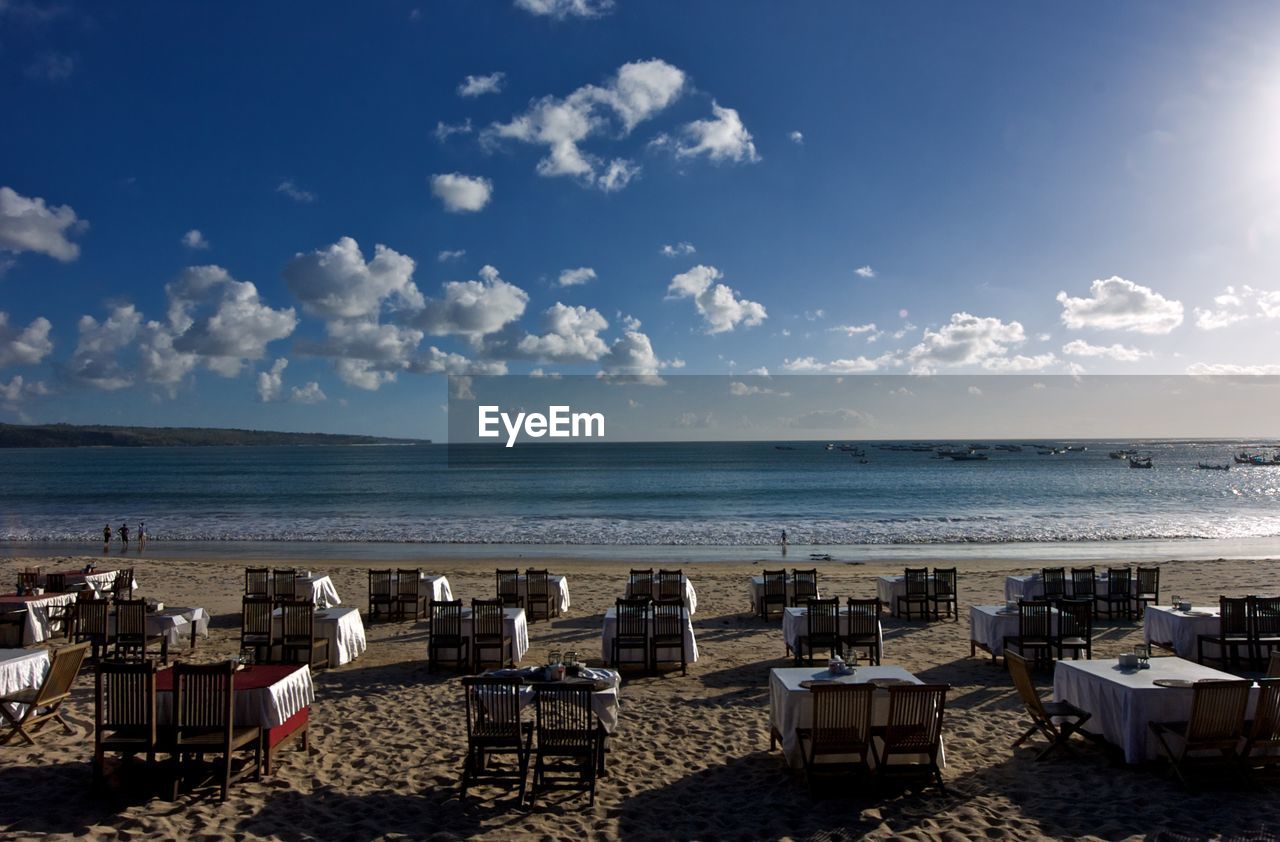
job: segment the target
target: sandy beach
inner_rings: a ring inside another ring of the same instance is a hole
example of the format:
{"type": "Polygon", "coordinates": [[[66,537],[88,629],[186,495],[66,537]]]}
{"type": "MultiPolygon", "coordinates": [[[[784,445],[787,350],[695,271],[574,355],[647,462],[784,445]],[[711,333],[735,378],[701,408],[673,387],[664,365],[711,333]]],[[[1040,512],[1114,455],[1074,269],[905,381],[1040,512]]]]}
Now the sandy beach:
{"type": "MultiPolygon", "coordinates": [[[[66,709],[78,732],[46,731],[38,747],[0,747],[0,827],[9,838],[381,838],[837,839],[842,838],[1268,838],[1280,825],[1280,804],[1271,792],[1185,794],[1158,766],[1116,766],[1102,750],[1079,741],[1079,756],[1035,762],[1032,749],[1010,750],[1026,719],[1005,672],[983,655],[969,657],[968,605],[1003,601],[1004,576],[1036,567],[990,561],[961,569],[959,622],[885,622],[886,664],[898,664],[929,681],[951,684],[945,723],[948,795],[858,789],[838,797],[815,797],[769,745],[767,683],[769,667],[786,666],[780,624],[754,619],[747,603],[745,579],[763,568],[757,564],[685,564],[699,596],[694,623],[701,659],[686,676],[631,677],[623,685],[621,720],[594,808],[583,797],[555,793],[531,810],[516,809],[500,790],[479,788],[465,803],[458,799],[457,784],[465,738],[458,676],[426,672],[426,623],[381,623],[367,627],[369,651],[349,665],[317,673],[309,751],[288,747],[272,777],[236,784],[226,805],[205,789],[170,802],[122,789],[104,797],[89,794],[92,728],[91,670],[84,670],[66,709]]],[[[208,640],[202,640],[192,658],[208,662],[237,653],[242,568],[219,559],[173,561],[151,553],[131,558],[143,594],[174,604],[200,605],[214,614],[208,640]]],[[[531,648],[524,663],[539,663],[551,649],[578,648],[598,664],[601,614],[623,590],[627,565],[564,559],[548,566],[569,578],[573,605],[567,616],[530,625],[531,648]]],[[[1225,593],[1265,592],[1275,579],[1273,561],[1217,560],[1162,564],[1162,593],[1180,593],[1201,604],[1225,593]]],[[[821,565],[822,591],[842,597],[874,595],[874,578],[896,565],[821,565]]],[[[431,564],[463,599],[492,595],[495,560],[431,564]]],[[[366,607],[366,568],[341,562],[309,565],[331,575],[344,604],[366,607]]],[[[1140,624],[1103,625],[1096,634],[1095,657],[1112,656],[1142,639],[1140,624]]],[[[81,558],[6,560],[2,575],[14,580],[21,565],[79,566],[81,558]]],[[[1036,681],[1046,694],[1052,676],[1041,672],[1036,681]]],[[[106,568],[125,559],[94,556],[106,568]]]]}

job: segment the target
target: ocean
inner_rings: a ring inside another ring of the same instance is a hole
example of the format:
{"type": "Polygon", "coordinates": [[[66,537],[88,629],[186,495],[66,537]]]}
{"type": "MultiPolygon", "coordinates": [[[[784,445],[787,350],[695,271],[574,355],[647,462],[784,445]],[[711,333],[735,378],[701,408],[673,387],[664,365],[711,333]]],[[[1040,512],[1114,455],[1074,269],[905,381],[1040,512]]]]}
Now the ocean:
{"type": "Polygon", "coordinates": [[[1198,470],[1197,462],[1229,463],[1241,443],[1169,441],[1049,442],[1088,450],[1042,455],[1026,441],[1021,451],[983,450],[987,461],[957,461],[860,442],[866,457],[826,447],[823,442],[537,444],[510,449],[468,445],[447,445],[364,447],[251,447],[0,450],[0,537],[10,553],[39,545],[101,545],[102,525],[145,522],[152,544],[174,549],[208,543],[401,546],[400,553],[485,553],[500,547],[573,556],[601,546],[622,559],[686,548],[688,557],[771,557],[785,529],[794,556],[816,551],[850,559],[949,552],[1051,556],[1071,552],[1109,556],[1182,547],[1193,552],[1228,546],[1263,555],[1280,552],[1280,467],[1233,466],[1229,471],[1198,470]],[[1153,469],[1136,471],[1107,453],[1123,447],[1151,454],[1153,469]]]}

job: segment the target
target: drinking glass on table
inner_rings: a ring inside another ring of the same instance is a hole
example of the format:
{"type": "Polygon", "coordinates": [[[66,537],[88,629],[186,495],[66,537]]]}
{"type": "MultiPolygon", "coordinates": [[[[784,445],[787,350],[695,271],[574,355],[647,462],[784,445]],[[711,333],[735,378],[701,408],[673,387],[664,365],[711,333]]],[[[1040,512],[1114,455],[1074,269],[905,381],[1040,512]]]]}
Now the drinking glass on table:
{"type": "Polygon", "coordinates": [[[1177,609],[1181,602],[1181,597],[1175,593],[1172,598],[1172,605],[1173,609],[1177,609]]]}

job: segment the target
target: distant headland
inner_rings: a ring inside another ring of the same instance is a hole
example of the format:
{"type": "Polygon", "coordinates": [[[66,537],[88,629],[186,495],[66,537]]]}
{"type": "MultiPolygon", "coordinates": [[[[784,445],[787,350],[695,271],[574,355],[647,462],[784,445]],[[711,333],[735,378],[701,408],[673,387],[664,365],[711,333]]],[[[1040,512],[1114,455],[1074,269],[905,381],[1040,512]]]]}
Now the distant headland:
{"type": "Polygon", "coordinates": [[[123,426],[54,424],[46,425],[22,425],[0,424],[0,448],[134,447],[225,446],[413,445],[430,444],[430,440],[390,438],[361,435],[286,432],[219,428],[123,426]]]}

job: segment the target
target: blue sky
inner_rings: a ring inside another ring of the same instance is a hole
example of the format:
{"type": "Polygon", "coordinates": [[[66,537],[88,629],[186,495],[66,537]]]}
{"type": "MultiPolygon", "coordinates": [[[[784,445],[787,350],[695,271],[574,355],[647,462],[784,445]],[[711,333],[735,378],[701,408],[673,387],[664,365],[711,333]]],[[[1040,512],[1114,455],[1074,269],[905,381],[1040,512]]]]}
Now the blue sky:
{"type": "Polygon", "coordinates": [[[907,4],[528,0],[292,4],[51,4],[0,0],[0,274],[0,418],[7,421],[183,424],[445,436],[445,372],[673,375],[684,373],[1275,373],[1280,309],[1280,10],[1266,3],[907,4]]]}

